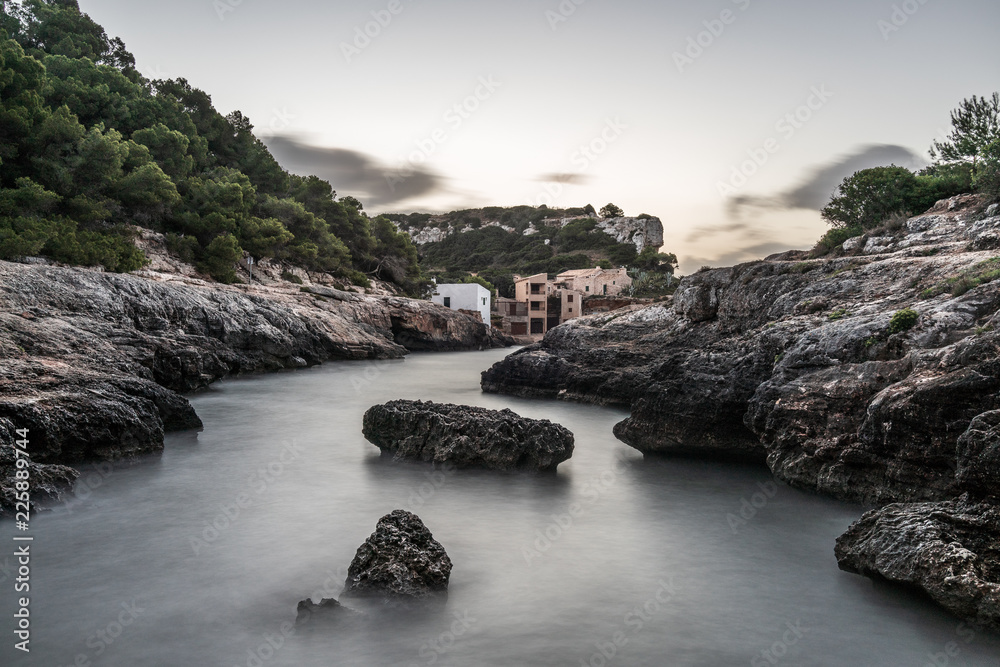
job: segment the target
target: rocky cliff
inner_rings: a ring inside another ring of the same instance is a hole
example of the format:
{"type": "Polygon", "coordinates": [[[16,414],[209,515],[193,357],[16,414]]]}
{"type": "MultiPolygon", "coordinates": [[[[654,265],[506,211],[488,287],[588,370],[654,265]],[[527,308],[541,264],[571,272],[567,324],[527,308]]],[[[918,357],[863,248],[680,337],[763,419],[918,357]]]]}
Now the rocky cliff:
{"type": "MultiPolygon", "coordinates": [[[[933,523],[937,505],[970,493],[972,500],[1000,497],[1000,296],[1000,219],[995,205],[985,211],[973,195],[944,201],[899,228],[849,240],[836,256],[810,259],[807,253],[792,252],[730,268],[702,271],[683,280],[671,303],[576,319],[549,332],[542,342],[515,353],[482,374],[485,391],[630,405],[632,415],[614,428],[618,438],[647,454],[739,457],[766,461],[776,477],[791,485],[843,499],[877,504],[921,501],[911,522],[933,523]]],[[[931,539],[911,551],[911,558],[938,559],[942,552],[931,539]]],[[[849,566],[868,574],[877,570],[859,555],[849,566]]],[[[932,576],[912,580],[933,593],[932,576]]],[[[894,525],[875,516],[867,520],[874,526],[894,525]]],[[[950,572],[945,563],[934,572],[950,572]]]]}
{"type": "MultiPolygon", "coordinates": [[[[426,302],[395,297],[371,297],[319,286],[225,286],[182,275],[152,272],[130,275],[108,274],[92,270],[0,262],[0,422],[30,430],[30,454],[34,465],[64,464],[125,458],[162,449],[164,431],[200,427],[200,421],[181,392],[196,391],[225,376],[309,366],[329,360],[397,358],[412,350],[480,349],[507,345],[503,336],[467,316],[426,302]]],[[[12,447],[9,429],[0,428],[0,450],[12,447]]],[[[10,461],[0,458],[0,480],[7,476],[10,461]]],[[[73,475],[57,468],[53,481],[73,475]]]]}
{"type": "MultiPolygon", "coordinates": [[[[658,218],[650,216],[640,217],[594,218],[599,228],[620,243],[633,243],[639,253],[647,246],[660,248],[664,242],[662,221],[658,218]]],[[[471,231],[470,227],[465,227],[460,230],[449,223],[444,227],[431,226],[420,228],[412,228],[405,230],[416,245],[439,242],[453,234],[471,231]]],[[[481,222],[481,227],[498,227],[510,233],[516,233],[515,228],[494,220],[481,222]]],[[[546,220],[547,224],[553,225],[557,223],[564,227],[571,222],[585,218],[585,216],[546,220]]],[[[529,235],[538,233],[537,227],[532,223],[523,233],[529,235]]]]}

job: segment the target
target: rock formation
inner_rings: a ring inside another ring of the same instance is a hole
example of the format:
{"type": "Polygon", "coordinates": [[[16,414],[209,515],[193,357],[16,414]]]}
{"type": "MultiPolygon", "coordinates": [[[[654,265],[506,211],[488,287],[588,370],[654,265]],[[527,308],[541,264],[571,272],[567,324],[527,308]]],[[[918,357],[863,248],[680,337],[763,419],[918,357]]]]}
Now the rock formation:
{"type": "Polygon", "coordinates": [[[574,436],[565,428],[549,421],[523,418],[508,409],[496,411],[475,407],[417,401],[398,400],[370,408],[363,418],[363,433],[368,440],[396,459],[406,459],[452,465],[459,468],[475,467],[506,471],[524,470],[533,471],[554,471],[558,464],[570,458],[574,448],[574,436]]]}
{"type": "Polygon", "coordinates": [[[689,454],[765,459],[776,477],[791,485],[848,500],[872,503],[920,502],[913,507],[893,506],[868,516],[842,541],[845,567],[922,586],[944,605],[967,618],[995,619],[997,550],[959,530],[968,525],[996,538],[996,504],[1000,491],[1000,387],[1000,210],[994,206],[984,212],[977,196],[965,195],[943,201],[904,225],[848,240],[837,254],[820,258],[794,251],[730,268],[705,270],[684,279],[670,303],[575,319],[548,332],[543,341],[515,353],[482,374],[484,391],[627,405],[632,415],[614,429],[620,439],[647,454],[689,454]],[[973,500],[951,506],[965,493],[973,500]]]}
{"type": "Polygon", "coordinates": [[[395,510],[379,520],[375,532],[362,544],[350,566],[343,595],[350,597],[376,597],[389,604],[396,604],[430,599],[447,593],[452,564],[443,546],[433,538],[431,533],[417,516],[403,510],[395,510]]]}
{"type": "MultiPolygon", "coordinates": [[[[96,270],[0,262],[0,417],[30,431],[29,451],[34,462],[40,465],[126,458],[161,450],[164,432],[199,427],[201,423],[186,399],[177,393],[198,390],[225,376],[307,366],[338,359],[400,358],[410,350],[478,349],[502,346],[510,342],[500,334],[464,315],[427,302],[395,297],[371,297],[318,286],[225,286],[182,275],[147,271],[129,275],[107,274],[96,270]]],[[[0,450],[11,447],[13,441],[0,428],[0,450]]],[[[0,480],[13,471],[0,459],[0,480]]],[[[67,471],[55,470],[55,477],[65,477],[67,471]]],[[[10,490],[4,483],[2,498],[10,490]]]]}
{"type": "Polygon", "coordinates": [[[954,614],[976,624],[1000,628],[1000,509],[994,504],[976,505],[964,498],[957,501],[894,504],[869,512],[837,540],[836,555],[840,569],[917,587],[954,614]]]}

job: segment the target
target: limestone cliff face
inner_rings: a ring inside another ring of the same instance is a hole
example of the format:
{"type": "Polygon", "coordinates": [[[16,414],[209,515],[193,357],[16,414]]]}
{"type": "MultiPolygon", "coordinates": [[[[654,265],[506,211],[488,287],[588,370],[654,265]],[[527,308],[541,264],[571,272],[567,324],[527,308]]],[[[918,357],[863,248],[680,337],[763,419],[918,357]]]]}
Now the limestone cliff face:
{"type": "MultiPolygon", "coordinates": [[[[534,396],[549,396],[631,405],[633,415],[615,429],[619,438],[646,453],[697,453],[765,459],[777,477],[790,484],[847,499],[881,503],[951,498],[966,490],[955,472],[966,467],[958,441],[977,417],[1000,406],[1000,281],[973,283],[1000,267],[993,241],[1000,232],[1000,216],[977,214],[976,199],[960,196],[910,220],[896,235],[853,242],[855,255],[809,261],[794,253],[731,268],[704,271],[685,279],[669,306],[659,305],[576,319],[549,332],[542,343],[521,350],[483,374],[484,390],[534,396]],[[919,315],[912,329],[890,331],[893,314],[908,307],[919,315]]],[[[978,451],[995,451],[976,440],[978,451]]]]}
{"type": "MultiPolygon", "coordinates": [[[[646,247],[660,248],[664,242],[662,222],[658,217],[643,217],[595,218],[600,229],[621,243],[633,243],[639,253],[646,247]]],[[[429,227],[422,229],[412,229],[406,230],[414,243],[420,245],[441,241],[459,231],[450,225],[445,228],[429,227]]],[[[498,227],[510,233],[515,233],[515,229],[496,221],[483,221],[482,227],[498,227]]],[[[562,227],[570,223],[584,218],[576,217],[574,218],[564,218],[558,221],[562,227]]],[[[532,225],[525,230],[524,235],[532,235],[539,231],[532,225]]],[[[460,232],[468,232],[470,228],[464,228],[460,232]]],[[[554,220],[548,222],[554,225],[554,220]]]]}
{"type": "MultiPolygon", "coordinates": [[[[35,465],[127,458],[162,449],[164,431],[199,427],[201,422],[181,392],[196,391],[225,376],[307,366],[330,360],[400,358],[410,349],[429,350],[478,349],[504,346],[509,340],[468,316],[426,302],[396,297],[370,297],[319,286],[252,287],[219,285],[183,275],[149,272],[138,275],[109,274],[86,269],[0,263],[0,417],[17,428],[30,428],[30,454],[35,465]]],[[[11,448],[10,429],[0,428],[0,449],[11,448]]],[[[8,472],[0,457],[0,481],[8,472]]]]}

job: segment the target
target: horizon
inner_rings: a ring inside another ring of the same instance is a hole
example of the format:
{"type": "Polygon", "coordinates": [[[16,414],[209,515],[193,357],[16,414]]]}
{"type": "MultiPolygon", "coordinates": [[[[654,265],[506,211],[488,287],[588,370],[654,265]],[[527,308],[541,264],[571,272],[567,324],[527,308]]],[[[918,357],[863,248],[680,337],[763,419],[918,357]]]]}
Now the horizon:
{"type": "Polygon", "coordinates": [[[782,250],[810,247],[828,227],[818,213],[838,182],[857,169],[892,163],[916,169],[930,161],[926,150],[950,128],[949,114],[963,99],[995,91],[1000,48],[992,38],[1000,8],[984,0],[848,3],[806,8],[787,1],[764,5],[751,0],[725,0],[706,7],[631,0],[613,5],[592,0],[519,1],[498,6],[470,6],[450,1],[377,0],[347,7],[305,1],[273,7],[234,0],[184,0],[169,4],[115,0],[82,0],[80,8],[128,46],[141,73],[150,78],[185,78],[209,94],[222,113],[241,109],[286,170],[328,179],[340,196],[355,195],[371,213],[441,212],[487,206],[545,205],[562,208],[615,203],[631,216],[647,213],[664,221],[665,251],[677,254],[684,272],[759,258],[782,250]]]}

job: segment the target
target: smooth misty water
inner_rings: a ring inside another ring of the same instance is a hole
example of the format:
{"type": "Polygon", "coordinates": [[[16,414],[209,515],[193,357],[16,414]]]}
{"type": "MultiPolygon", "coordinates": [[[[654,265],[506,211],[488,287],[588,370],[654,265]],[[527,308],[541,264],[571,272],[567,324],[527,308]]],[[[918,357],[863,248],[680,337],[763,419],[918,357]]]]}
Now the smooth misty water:
{"type": "MultiPolygon", "coordinates": [[[[27,657],[12,650],[12,578],[4,580],[2,665],[244,666],[303,665],[705,665],[926,665],[998,665],[1000,638],[973,632],[917,595],[837,570],[833,542],[862,510],[780,486],[756,516],[734,528],[728,519],[771,478],[763,467],[671,460],[646,461],[610,434],[623,411],[568,403],[519,400],[479,393],[479,372],[507,353],[494,352],[412,356],[404,362],[340,363],[304,371],[223,382],[192,399],[206,426],[202,433],[170,436],[163,456],[112,471],[89,469],[76,501],[34,519],[32,575],[33,652],[27,657]],[[435,475],[425,466],[384,462],[360,434],[363,410],[392,398],[418,398],[512,409],[526,416],[553,419],[575,432],[578,449],[556,476],[505,475],[466,471],[435,475]],[[381,516],[396,508],[415,510],[444,545],[455,564],[446,608],[412,617],[374,614],[368,627],[341,630],[311,624],[283,640],[281,626],[294,621],[296,603],[306,597],[338,596],[348,563],[381,516]],[[233,521],[223,518],[240,499],[247,505],[233,521]],[[213,520],[224,530],[204,532],[213,520]]],[[[6,521],[1,538],[10,546],[11,524],[6,521]]]]}

